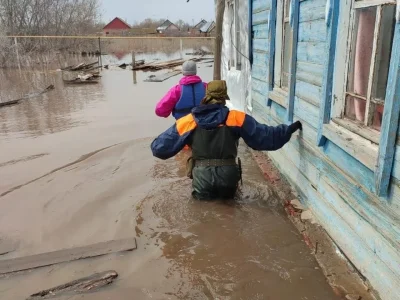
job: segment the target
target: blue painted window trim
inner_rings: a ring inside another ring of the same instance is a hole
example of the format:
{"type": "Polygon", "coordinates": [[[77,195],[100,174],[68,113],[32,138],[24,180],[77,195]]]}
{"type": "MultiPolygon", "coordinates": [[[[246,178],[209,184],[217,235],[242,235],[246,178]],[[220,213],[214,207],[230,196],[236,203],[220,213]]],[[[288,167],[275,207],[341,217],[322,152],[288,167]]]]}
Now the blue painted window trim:
{"type": "Polygon", "coordinates": [[[331,108],[332,94],[333,82],[334,66],[336,51],[336,43],[338,27],[339,12],[340,0],[327,0],[326,22],[327,26],[327,38],[326,51],[328,54],[325,66],[323,75],[322,96],[320,108],[320,113],[317,136],[317,145],[321,147],[325,145],[326,139],[322,134],[324,124],[328,124],[330,122],[331,114],[331,108]]]}
{"type": "Polygon", "coordinates": [[[290,7],[290,24],[292,28],[292,46],[290,68],[290,74],[289,89],[286,120],[289,124],[293,122],[294,107],[295,91],[296,82],[297,60],[297,47],[298,41],[299,19],[299,12],[300,0],[291,0],[290,7]]]}
{"type": "Polygon", "coordinates": [[[378,195],[384,197],[388,195],[389,186],[393,164],[399,122],[400,106],[400,23],[397,19],[392,47],[392,52],[391,56],[387,87],[382,122],[381,133],[377,166],[375,173],[375,187],[378,195]]]}
{"type": "MultiPolygon", "coordinates": [[[[268,69],[269,67],[268,74],[268,92],[272,92],[274,85],[274,72],[275,50],[276,30],[276,26],[277,4],[277,0],[271,0],[271,5],[268,25],[269,35],[269,54],[268,69]]],[[[272,105],[272,101],[268,96],[267,102],[267,106],[271,106],[272,105]]]]}

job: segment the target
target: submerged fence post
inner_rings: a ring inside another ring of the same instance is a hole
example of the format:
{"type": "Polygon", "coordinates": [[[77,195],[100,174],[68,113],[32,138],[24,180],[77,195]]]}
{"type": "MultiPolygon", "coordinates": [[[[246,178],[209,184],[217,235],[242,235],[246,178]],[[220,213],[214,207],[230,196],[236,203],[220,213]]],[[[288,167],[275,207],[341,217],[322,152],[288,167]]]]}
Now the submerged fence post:
{"type": "Polygon", "coordinates": [[[183,58],[183,41],[184,40],[180,39],[180,54],[182,60],[183,58]]]}
{"type": "Polygon", "coordinates": [[[136,74],[136,70],[134,70],[135,64],[136,64],[135,57],[135,53],[136,52],[132,51],[132,60],[133,76],[133,83],[136,84],[137,84],[136,74]]]}
{"type": "Polygon", "coordinates": [[[16,52],[17,59],[19,71],[21,72],[21,67],[19,53],[18,46],[17,37],[14,37],[14,40],[16,52]]]}
{"type": "Polygon", "coordinates": [[[102,70],[103,65],[102,64],[102,58],[101,43],[101,39],[99,36],[98,40],[99,48],[100,66],[102,70]]]}

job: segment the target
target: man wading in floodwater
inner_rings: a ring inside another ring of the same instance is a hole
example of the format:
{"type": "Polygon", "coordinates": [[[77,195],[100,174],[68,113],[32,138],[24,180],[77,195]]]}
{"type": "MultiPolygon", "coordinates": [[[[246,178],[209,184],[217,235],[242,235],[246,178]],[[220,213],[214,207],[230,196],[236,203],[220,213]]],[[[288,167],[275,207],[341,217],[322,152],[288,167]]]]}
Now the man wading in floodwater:
{"type": "Polygon", "coordinates": [[[197,199],[230,199],[234,197],[241,177],[241,168],[236,162],[239,138],[243,138],[244,142],[254,150],[271,151],[278,150],[288,142],[295,131],[302,128],[302,124],[298,121],[288,126],[283,124],[275,127],[260,124],[252,117],[242,112],[228,109],[225,105],[228,99],[226,81],[219,80],[208,83],[206,95],[199,106],[194,108],[190,114],[177,120],[175,124],[159,136],[152,142],[151,147],[154,156],[161,159],[168,159],[179,153],[186,144],[192,148],[192,157],[188,161],[190,178],[192,177],[193,197],[197,199]]]}

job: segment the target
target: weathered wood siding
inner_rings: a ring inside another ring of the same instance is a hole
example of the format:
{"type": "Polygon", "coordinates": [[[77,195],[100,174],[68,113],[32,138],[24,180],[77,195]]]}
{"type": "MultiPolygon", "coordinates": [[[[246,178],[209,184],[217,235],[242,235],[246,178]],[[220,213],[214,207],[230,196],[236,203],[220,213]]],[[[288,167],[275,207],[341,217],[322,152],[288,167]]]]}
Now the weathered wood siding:
{"type": "MultiPolygon", "coordinates": [[[[297,52],[297,66],[294,108],[294,120],[301,120],[303,124],[303,132],[293,137],[290,142],[281,150],[268,153],[280,170],[298,190],[302,200],[314,213],[320,222],[346,255],[379,293],[382,299],[395,300],[400,299],[399,285],[400,281],[400,150],[397,146],[390,188],[390,196],[386,198],[376,197],[374,172],[330,140],[321,148],[316,145],[318,123],[320,116],[319,108],[321,99],[323,74],[327,56],[326,47],[325,0],[305,0],[300,2],[299,28],[297,52]]],[[[253,116],[259,121],[272,125],[286,123],[286,109],[272,101],[271,107],[265,106],[268,95],[269,54],[267,30],[271,0],[253,0],[254,59],[252,73],[253,116]]]]}
{"type": "Polygon", "coordinates": [[[253,36],[253,57],[252,74],[252,93],[251,91],[253,112],[258,112],[263,121],[268,121],[263,117],[266,117],[267,109],[266,102],[268,98],[269,56],[269,23],[271,4],[271,0],[253,0],[253,18],[252,22],[253,36]]]}

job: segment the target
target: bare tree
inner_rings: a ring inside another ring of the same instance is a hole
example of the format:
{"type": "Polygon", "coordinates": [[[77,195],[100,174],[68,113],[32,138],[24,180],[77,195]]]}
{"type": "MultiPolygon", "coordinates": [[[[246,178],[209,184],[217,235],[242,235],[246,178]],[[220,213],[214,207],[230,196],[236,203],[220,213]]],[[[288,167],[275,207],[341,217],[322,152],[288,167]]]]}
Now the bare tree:
{"type": "MultiPolygon", "coordinates": [[[[8,35],[85,35],[94,33],[98,30],[99,16],[99,0],[0,0],[0,29],[8,35]]],[[[47,51],[50,49],[65,49],[69,47],[75,47],[89,42],[80,40],[49,40],[43,41],[36,39],[25,39],[20,41],[20,45],[22,54],[26,53],[47,51]]],[[[3,59],[7,53],[2,53],[3,59]]]]}
{"type": "Polygon", "coordinates": [[[4,26],[9,34],[79,34],[84,34],[91,33],[95,26],[99,16],[99,4],[98,0],[0,0],[0,26],[4,26]]]}

